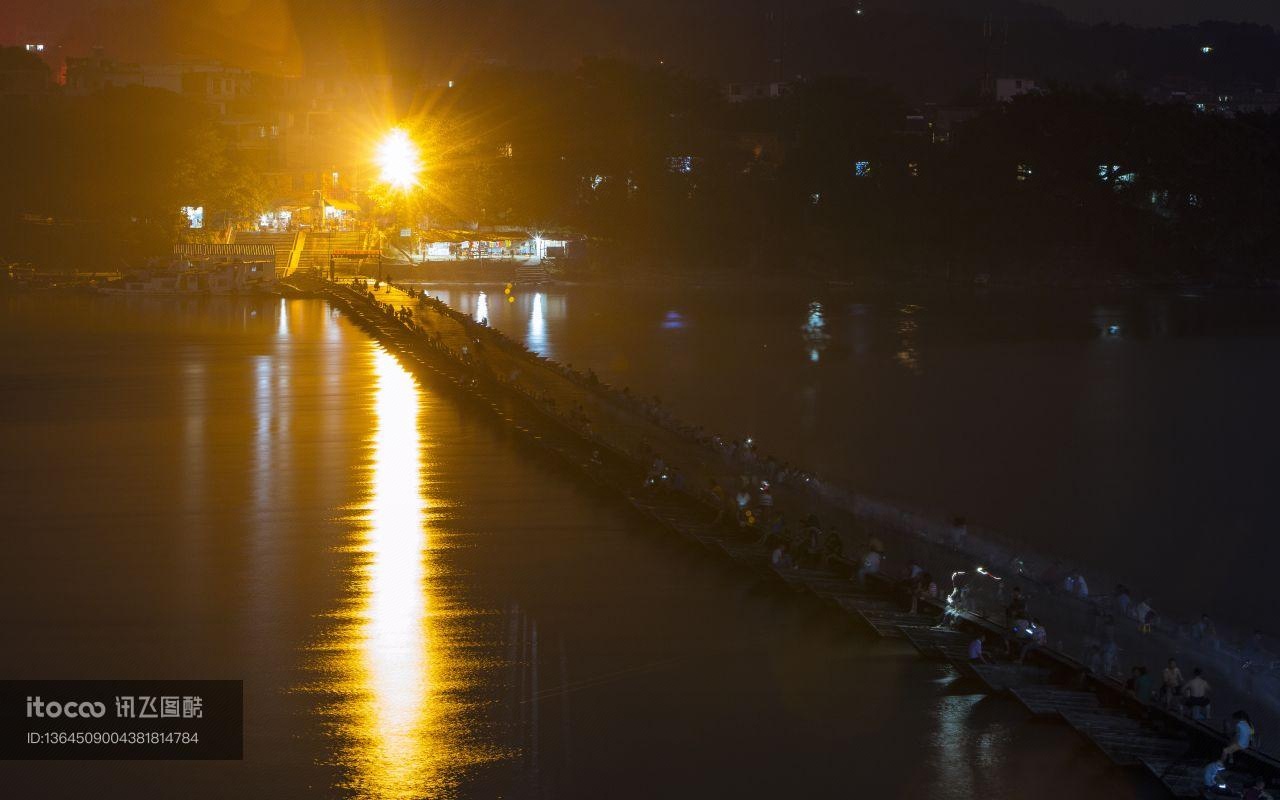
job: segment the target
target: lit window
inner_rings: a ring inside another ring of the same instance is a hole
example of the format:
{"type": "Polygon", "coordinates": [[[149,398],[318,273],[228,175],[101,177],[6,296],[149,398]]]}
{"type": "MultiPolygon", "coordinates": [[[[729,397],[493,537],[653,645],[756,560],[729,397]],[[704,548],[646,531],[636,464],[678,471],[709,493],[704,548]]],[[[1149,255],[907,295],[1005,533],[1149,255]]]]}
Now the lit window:
{"type": "Polygon", "coordinates": [[[188,227],[192,229],[198,229],[203,228],[203,216],[204,210],[202,206],[183,206],[181,212],[187,220],[188,227]]]}
{"type": "Polygon", "coordinates": [[[1030,165],[1026,163],[1020,163],[1017,167],[1016,179],[1019,181],[1028,181],[1034,173],[1030,165]]]}
{"type": "Polygon", "coordinates": [[[866,177],[870,175],[872,170],[871,162],[867,161],[857,161],[855,164],[855,177],[866,177]]]}
{"type": "Polygon", "coordinates": [[[911,161],[907,163],[907,172],[909,176],[914,177],[918,177],[919,173],[919,166],[918,162],[911,161]]]}
{"type": "Polygon", "coordinates": [[[1207,55],[1211,54],[1214,50],[1213,46],[1209,45],[1205,45],[1200,48],[1201,54],[1207,55]]]}

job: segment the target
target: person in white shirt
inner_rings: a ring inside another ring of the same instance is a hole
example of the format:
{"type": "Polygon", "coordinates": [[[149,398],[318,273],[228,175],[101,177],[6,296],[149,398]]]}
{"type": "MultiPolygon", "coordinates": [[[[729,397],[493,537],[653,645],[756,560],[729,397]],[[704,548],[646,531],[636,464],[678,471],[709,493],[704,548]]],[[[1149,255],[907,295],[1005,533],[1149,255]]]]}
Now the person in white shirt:
{"type": "Polygon", "coordinates": [[[1148,600],[1144,599],[1138,605],[1135,609],[1135,616],[1139,623],[1140,624],[1144,624],[1147,616],[1151,610],[1151,607],[1148,600]]]}
{"type": "Polygon", "coordinates": [[[1193,671],[1193,677],[1183,685],[1184,706],[1188,711],[1192,719],[1206,719],[1211,718],[1212,714],[1211,700],[1210,696],[1212,689],[1211,685],[1204,679],[1201,668],[1197,667],[1193,671]]]}
{"type": "Polygon", "coordinates": [[[781,543],[776,546],[771,555],[770,559],[772,566],[776,569],[792,569],[795,565],[794,560],[790,552],[790,548],[786,543],[781,543]]]}

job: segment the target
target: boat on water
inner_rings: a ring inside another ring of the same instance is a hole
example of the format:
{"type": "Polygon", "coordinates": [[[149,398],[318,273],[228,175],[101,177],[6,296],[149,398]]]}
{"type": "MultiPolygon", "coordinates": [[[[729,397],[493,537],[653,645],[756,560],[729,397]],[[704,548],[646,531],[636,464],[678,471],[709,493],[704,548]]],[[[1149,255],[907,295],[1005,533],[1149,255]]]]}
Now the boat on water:
{"type": "Polygon", "coordinates": [[[144,269],[126,273],[121,279],[104,284],[98,291],[108,294],[185,295],[223,295],[275,293],[279,291],[273,262],[222,258],[196,262],[180,260],[164,267],[144,269]]]}

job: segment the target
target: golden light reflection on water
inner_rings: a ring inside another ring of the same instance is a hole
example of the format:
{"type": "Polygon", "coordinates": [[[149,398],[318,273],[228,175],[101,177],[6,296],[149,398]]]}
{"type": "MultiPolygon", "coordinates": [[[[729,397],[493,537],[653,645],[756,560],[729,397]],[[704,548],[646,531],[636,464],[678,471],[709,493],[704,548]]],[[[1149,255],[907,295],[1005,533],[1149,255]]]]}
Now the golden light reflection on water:
{"type": "Polygon", "coordinates": [[[439,680],[448,653],[433,636],[430,576],[428,572],[429,523],[422,471],[421,398],[413,377],[386,351],[377,348],[372,363],[376,387],[370,429],[369,491],[362,515],[365,527],[354,548],[357,560],[353,576],[353,602],[348,627],[341,631],[338,668],[344,698],[337,710],[342,737],[338,762],[347,770],[349,787],[360,797],[397,798],[446,796],[457,778],[452,769],[461,761],[439,680]]]}
{"type": "Polygon", "coordinates": [[[486,763],[512,759],[517,752],[486,720],[477,695],[491,685],[493,661],[474,649],[485,612],[473,607],[449,580],[448,540],[454,502],[451,494],[434,494],[432,487],[441,485],[435,451],[449,427],[444,419],[432,425],[437,408],[396,358],[369,341],[368,374],[347,374],[360,386],[372,384],[372,402],[358,421],[367,448],[356,478],[366,488],[360,500],[347,508],[343,518],[351,527],[348,581],[335,616],[336,624],[315,647],[310,666],[324,676],[313,686],[329,699],[317,710],[329,720],[333,755],[323,759],[341,770],[336,780],[342,795],[363,798],[448,798],[456,795],[472,771],[486,763]]]}
{"type": "Polygon", "coordinates": [[[428,703],[432,685],[428,652],[428,608],[424,561],[426,545],[425,508],[421,485],[418,390],[412,377],[386,351],[378,350],[375,357],[376,391],[371,494],[364,569],[365,589],[361,652],[367,685],[364,729],[369,738],[365,762],[367,783],[382,797],[413,796],[432,766],[424,745],[429,739],[428,703]]]}

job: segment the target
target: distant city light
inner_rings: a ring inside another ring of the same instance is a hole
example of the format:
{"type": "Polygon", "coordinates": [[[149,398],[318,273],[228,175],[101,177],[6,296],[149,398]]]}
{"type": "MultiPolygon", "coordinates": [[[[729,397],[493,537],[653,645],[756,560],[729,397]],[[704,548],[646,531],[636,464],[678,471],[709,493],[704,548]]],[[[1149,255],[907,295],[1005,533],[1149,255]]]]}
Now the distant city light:
{"type": "Polygon", "coordinates": [[[855,164],[855,176],[860,177],[865,177],[871,175],[871,162],[867,161],[857,161],[855,164]]]}
{"type": "Polygon", "coordinates": [[[41,43],[29,43],[25,45],[25,50],[29,52],[43,52],[45,49],[45,44],[41,43]]]}
{"type": "Polygon", "coordinates": [[[407,190],[418,185],[422,167],[420,152],[417,146],[403,129],[394,128],[386,134],[378,145],[375,155],[375,161],[380,170],[380,177],[383,182],[398,190],[407,190]]]}
{"type": "Polygon", "coordinates": [[[671,156],[667,158],[668,169],[674,173],[683,174],[687,175],[693,171],[695,163],[695,158],[690,155],[681,155],[679,156],[671,156]]]}
{"type": "Polygon", "coordinates": [[[1214,47],[1210,45],[1205,45],[1200,48],[1200,52],[1205,55],[1209,55],[1214,51],[1214,47]]]}

